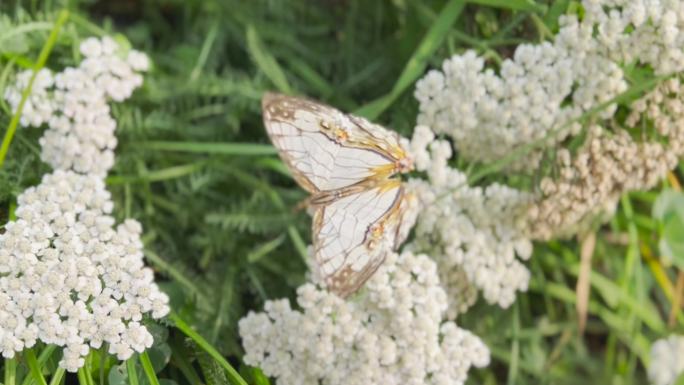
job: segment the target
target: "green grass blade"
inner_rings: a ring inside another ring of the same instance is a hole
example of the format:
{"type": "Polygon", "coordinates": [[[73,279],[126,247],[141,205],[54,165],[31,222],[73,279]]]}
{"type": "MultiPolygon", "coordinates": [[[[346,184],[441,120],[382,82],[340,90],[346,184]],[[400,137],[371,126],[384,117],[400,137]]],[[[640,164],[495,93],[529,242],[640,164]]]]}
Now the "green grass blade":
{"type": "Polygon", "coordinates": [[[182,320],[179,316],[174,313],[172,313],[169,317],[174,323],[177,328],[192,340],[205,351],[225,369],[230,379],[235,383],[242,385],[248,385],[247,383],[222,355],[201,336],[182,320]]]}
{"type": "Polygon", "coordinates": [[[675,384],[676,385],[684,385],[684,373],[683,373],[676,379],[675,384]]]}
{"type": "Polygon", "coordinates": [[[171,362],[178,368],[188,381],[191,384],[198,384],[202,383],[201,379],[193,367],[190,361],[191,354],[189,350],[185,345],[182,338],[175,338],[170,342],[173,353],[171,356],[171,362]]]}
{"type": "Polygon", "coordinates": [[[284,234],[259,246],[252,251],[247,255],[247,261],[252,263],[258,262],[261,258],[270,253],[281,245],[285,239],[285,235],[284,234]]]}
{"type": "Polygon", "coordinates": [[[151,385],[160,385],[159,380],[155,372],[154,368],[148,355],[146,351],[143,351],[139,356],[140,361],[147,378],[151,385]]]}
{"type": "Polygon", "coordinates": [[[167,274],[180,284],[197,298],[203,298],[204,296],[200,289],[190,280],[188,280],[182,272],[176,269],[170,264],[151,250],[145,249],[144,252],[146,259],[151,262],[154,266],[167,274]]]}
{"type": "MultiPolygon", "coordinates": [[[[4,67],[0,73],[0,94],[4,95],[9,76],[14,66],[15,62],[14,60],[10,60],[4,67]]],[[[7,115],[11,115],[12,113],[9,106],[4,98],[0,98],[0,107],[7,115]]]]}
{"type": "Polygon", "coordinates": [[[49,385],[59,385],[65,373],[65,369],[60,367],[58,367],[55,371],[50,381],[49,385]]]}
{"type": "Polygon", "coordinates": [[[355,111],[355,114],[360,115],[372,120],[376,118],[385,110],[412,84],[422,75],[427,67],[429,59],[442,44],[456,19],[460,16],[465,4],[465,0],[450,0],[442,10],[437,18],[426,34],[416,50],[405,66],[400,76],[390,92],[386,95],[375,100],[355,111]]]}
{"type": "Polygon", "coordinates": [[[189,78],[189,81],[195,81],[199,77],[204,66],[206,62],[212,47],[217,36],[218,30],[218,23],[213,24],[206,37],[201,49],[200,54],[194,68],[193,69],[189,78]]]}
{"type": "Polygon", "coordinates": [[[197,162],[189,164],[170,167],[163,169],[146,172],[139,175],[127,176],[112,176],[107,178],[107,184],[112,185],[116,185],[128,183],[133,183],[156,182],[180,178],[194,173],[200,170],[204,166],[204,162],[197,162]]]}
{"type": "MultiPolygon", "coordinates": [[[[665,324],[659,316],[656,308],[650,302],[637,300],[612,280],[602,275],[596,271],[592,271],[590,275],[590,282],[593,289],[601,296],[608,306],[613,307],[620,305],[631,312],[650,328],[657,332],[661,332],[665,330],[665,324]]],[[[571,275],[576,277],[579,273],[579,265],[573,265],[568,268],[571,275]]]]}
{"type": "Polygon", "coordinates": [[[513,320],[511,329],[512,335],[509,369],[507,379],[507,384],[512,385],[517,383],[518,372],[518,368],[520,357],[520,343],[519,339],[520,325],[520,315],[519,304],[515,303],[513,307],[513,320]]]}
{"type": "Polygon", "coordinates": [[[309,85],[313,89],[318,93],[325,97],[329,96],[335,93],[335,89],[324,77],[317,73],[315,69],[314,69],[302,59],[295,57],[289,58],[289,66],[291,70],[309,85]]]}
{"type": "Polygon", "coordinates": [[[4,359],[4,385],[15,385],[16,381],[16,377],[17,361],[15,357],[10,359],[4,359]]]}
{"type": "Polygon", "coordinates": [[[34,381],[40,385],[48,385],[42,373],[34,352],[33,349],[29,348],[24,351],[24,357],[30,370],[31,375],[34,381]]]}
{"type": "Polygon", "coordinates": [[[467,178],[471,186],[486,176],[501,170],[515,160],[520,158],[534,150],[542,147],[547,146],[547,142],[559,132],[576,122],[582,122],[592,117],[599,112],[609,107],[614,104],[619,104],[637,97],[654,88],[663,81],[669,78],[669,76],[660,76],[634,85],[622,93],[609,100],[594,107],[584,113],[580,116],[570,120],[561,125],[550,130],[544,137],[517,147],[499,159],[489,164],[467,178]]]}
{"type": "Polygon", "coordinates": [[[303,239],[294,225],[290,225],[287,229],[290,238],[298,253],[304,262],[307,263],[309,256],[306,244],[303,239]]]}
{"type": "Polygon", "coordinates": [[[130,385],[139,385],[139,383],[137,375],[136,363],[134,359],[133,358],[129,358],[126,362],[126,366],[127,370],[128,378],[130,385]]]}
{"type": "Polygon", "coordinates": [[[95,382],[93,377],[92,376],[92,367],[91,363],[93,355],[89,354],[85,359],[84,372],[88,385],[95,385],[95,382]]]}
{"type": "Polygon", "coordinates": [[[210,334],[211,341],[218,341],[219,334],[223,327],[227,325],[230,321],[230,311],[229,313],[230,306],[233,302],[235,283],[235,265],[230,265],[224,276],[224,281],[222,286],[220,289],[222,294],[218,304],[213,303],[213,307],[217,309],[215,315],[212,328],[210,334]]]}
{"type": "Polygon", "coordinates": [[[264,46],[254,26],[248,25],[246,33],[247,43],[247,47],[251,56],[255,63],[259,68],[277,88],[280,91],[287,94],[291,94],[292,90],[282,69],[275,59],[267,50],[264,46]]]}
{"type": "MultiPolygon", "coordinates": [[[[78,369],[77,376],[79,385],[89,385],[85,371],[83,368],[79,368],[81,369],[78,369]]],[[[135,384],[131,382],[131,385],[138,385],[136,384],[135,384]]]]}
{"type": "MultiPolygon", "coordinates": [[[[45,365],[48,360],[52,355],[56,348],[56,345],[48,345],[41,351],[37,358],[38,366],[42,369],[45,365]]],[[[22,385],[30,385],[33,381],[32,377],[27,377],[22,381],[22,385]]]]}
{"type": "Polygon", "coordinates": [[[215,143],[193,142],[153,141],[146,141],[136,145],[147,150],[158,151],[170,151],[205,154],[213,154],[243,156],[254,156],[277,155],[276,149],[271,145],[251,143],[215,143]]]}
{"type": "Polygon", "coordinates": [[[24,106],[31,92],[32,86],[39,71],[44,67],[51,52],[55,44],[61,28],[68,18],[70,13],[66,10],[62,10],[59,15],[49,36],[45,43],[33,68],[33,72],[25,89],[23,90],[21,99],[6,131],[2,142],[0,145],[0,167],[2,167],[11,143],[19,123],[24,106]]]}
{"type": "Polygon", "coordinates": [[[513,11],[521,11],[544,12],[546,11],[546,7],[542,5],[538,4],[533,1],[529,0],[468,0],[468,3],[499,8],[507,9],[513,11]]]}
{"type": "Polygon", "coordinates": [[[0,46],[2,46],[4,41],[19,35],[27,34],[32,32],[50,30],[54,27],[53,23],[47,22],[29,22],[12,28],[6,31],[2,34],[0,34],[0,46]]]}

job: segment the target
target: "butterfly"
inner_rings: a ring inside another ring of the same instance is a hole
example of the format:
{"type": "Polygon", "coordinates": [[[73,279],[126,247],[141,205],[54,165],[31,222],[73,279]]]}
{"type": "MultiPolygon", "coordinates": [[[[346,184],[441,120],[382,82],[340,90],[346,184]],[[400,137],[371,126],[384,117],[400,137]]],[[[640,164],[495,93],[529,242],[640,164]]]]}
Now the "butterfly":
{"type": "Polygon", "coordinates": [[[416,198],[405,189],[400,179],[391,178],[394,174],[409,172],[414,165],[399,135],[363,118],[344,113],[332,107],[303,98],[267,92],[262,99],[262,113],[265,127],[280,156],[300,186],[310,193],[309,203],[314,212],[312,230],[314,261],[318,276],[322,278],[328,289],[343,298],[358,290],[380,266],[389,252],[396,250],[405,239],[415,220],[416,198]]]}

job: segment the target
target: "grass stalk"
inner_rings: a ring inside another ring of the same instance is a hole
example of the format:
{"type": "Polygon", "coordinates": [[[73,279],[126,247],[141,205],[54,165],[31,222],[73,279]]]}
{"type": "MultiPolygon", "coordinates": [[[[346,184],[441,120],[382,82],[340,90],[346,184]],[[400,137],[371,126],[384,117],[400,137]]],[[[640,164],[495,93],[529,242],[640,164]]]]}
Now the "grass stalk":
{"type": "Polygon", "coordinates": [[[151,385],[159,385],[160,383],[150,359],[146,351],[143,351],[139,356],[140,361],[147,378],[151,385]]]}
{"type": "Polygon", "coordinates": [[[176,328],[178,329],[188,337],[192,339],[195,343],[212,357],[219,365],[225,369],[232,382],[241,385],[248,385],[247,383],[225,358],[199,334],[195,331],[176,314],[172,313],[169,317],[174,323],[176,328]]]}
{"type": "Polygon", "coordinates": [[[32,69],[33,72],[26,87],[23,91],[19,104],[7,128],[2,142],[0,145],[0,169],[3,165],[7,154],[20,121],[22,112],[25,104],[31,92],[33,84],[38,73],[45,65],[53,48],[56,43],[60,30],[69,17],[69,12],[63,9],[59,14],[53,28],[40,53],[38,59],[35,63],[32,69]]]}
{"type": "Polygon", "coordinates": [[[444,7],[435,21],[427,32],[416,50],[405,66],[398,79],[389,93],[369,103],[354,112],[355,114],[363,116],[371,120],[375,119],[383,112],[410,86],[421,76],[423,75],[427,67],[429,58],[431,58],[436,50],[440,47],[451,29],[453,24],[460,15],[465,5],[465,0],[451,0],[444,7]]]}
{"type": "Polygon", "coordinates": [[[4,359],[4,385],[16,385],[16,376],[17,362],[16,358],[4,359]]]}
{"type": "Polygon", "coordinates": [[[28,348],[30,349],[25,349],[23,354],[30,371],[30,373],[36,383],[40,385],[48,385],[43,375],[39,364],[36,358],[35,353],[32,348],[28,348]]]}
{"type": "Polygon", "coordinates": [[[132,357],[127,360],[126,361],[126,366],[128,377],[128,378],[130,385],[138,385],[139,383],[137,374],[136,363],[135,359],[132,357]]]}

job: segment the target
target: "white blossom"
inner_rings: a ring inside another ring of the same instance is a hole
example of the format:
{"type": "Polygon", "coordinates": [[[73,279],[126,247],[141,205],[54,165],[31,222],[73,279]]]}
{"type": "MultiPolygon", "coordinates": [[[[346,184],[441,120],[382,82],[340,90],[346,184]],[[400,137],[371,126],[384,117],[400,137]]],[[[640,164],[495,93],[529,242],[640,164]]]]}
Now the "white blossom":
{"type": "Polygon", "coordinates": [[[527,205],[530,199],[529,194],[496,183],[485,188],[468,186],[466,175],[448,166],[452,153],[448,141],[434,140],[434,135],[428,126],[417,126],[410,145],[412,155],[417,159],[416,169],[427,172],[428,180],[413,179],[408,184],[408,189],[417,195],[421,209],[415,229],[415,239],[406,248],[428,254],[437,262],[441,282],[447,292],[449,305],[447,315],[451,319],[464,312],[476,301],[478,290],[482,292],[486,301],[504,307],[510,306],[515,299],[516,292],[527,290],[530,274],[519,259],[526,260],[532,255],[532,244],[526,233],[525,222],[527,205]]]}
{"type": "MultiPolygon", "coordinates": [[[[575,14],[560,18],[560,30],[552,41],[539,44],[523,44],[518,46],[512,58],[504,60],[498,74],[485,66],[485,59],[470,51],[446,60],[441,71],[432,71],[417,83],[415,95],[420,103],[419,124],[430,126],[435,132],[451,136],[459,153],[466,159],[481,162],[495,161],[523,145],[546,139],[547,146],[554,146],[569,136],[579,133],[582,126],[575,119],[609,101],[627,89],[627,79],[620,65],[635,63],[652,67],[657,75],[667,75],[684,70],[684,2],[677,0],[586,0],[582,2],[584,13],[581,22],[575,14]]],[[[541,159],[541,151],[536,151],[508,166],[515,169],[535,170],[541,159]]],[[[602,110],[598,117],[609,119],[614,115],[617,106],[611,105],[602,110]]]]}
{"type": "Polygon", "coordinates": [[[250,313],[239,322],[239,329],[246,352],[244,360],[247,364],[258,366],[268,375],[275,377],[278,385],[339,385],[385,384],[392,385],[463,384],[470,366],[483,367],[489,363],[489,351],[480,339],[443,318],[447,306],[446,295],[440,285],[435,263],[426,256],[405,252],[400,256],[392,253],[366,286],[366,291],[349,302],[309,284],[299,287],[297,301],[302,310],[293,310],[287,300],[267,301],[264,313],[250,313]]]}
{"type": "MultiPolygon", "coordinates": [[[[85,58],[76,68],[70,67],[55,75],[45,69],[38,73],[22,113],[22,126],[39,126],[47,123],[48,127],[40,141],[42,158],[56,170],[44,176],[39,186],[29,188],[19,195],[15,220],[6,224],[0,238],[0,352],[8,358],[39,341],[64,347],[59,365],[69,371],[76,371],[84,365],[84,358],[90,350],[108,344],[110,353],[123,360],[150,347],[153,342],[152,336],[141,322],[145,314],[159,319],[169,313],[168,298],[155,284],[153,272],[144,266],[141,240],[142,226],[131,218],[117,225],[111,214],[114,206],[103,179],[114,162],[116,120],[111,117],[108,100],[123,101],[142,83],[142,77],[134,71],[147,69],[149,63],[144,55],[131,50],[125,60],[119,56],[123,54],[112,38],[90,38],[83,41],[79,49],[85,58]]],[[[31,76],[30,71],[18,74],[16,85],[4,95],[15,110],[31,76]]]]}
{"type": "MultiPolygon", "coordinates": [[[[56,112],[58,107],[50,91],[54,85],[54,76],[49,69],[43,68],[37,74],[32,86],[31,91],[24,105],[20,123],[23,126],[39,126],[47,123],[56,112]]],[[[6,89],[4,97],[14,111],[17,109],[22,97],[22,94],[28,85],[33,72],[29,70],[18,73],[14,85],[6,89]]]]}
{"type": "Polygon", "coordinates": [[[650,360],[648,367],[648,377],[652,385],[675,385],[675,381],[684,374],[684,336],[678,335],[673,335],[667,338],[658,340],[651,345],[650,360]]]}
{"type": "Polygon", "coordinates": [[[91,175],[82,176],[70,171],[57,171],[44,176],[41,183],[24,191],[18,198],[17,219],[6,224],[5,233],[0,235],[0,259],[3,269],[0,279],[0,348],[6,358],[40,341],[65,347],[60,365],[71,371],[78,369],[91,348],[98,348],[103,343],[110,343],[110,353],[116,354],[120,360],[127,359],[134,351],[141,352],[152,345],[152,336],[139,322],[146,313],[158,318],[168,314],[168,297],[154,284],[152,271],[144,266],[140,236],[142,229],[139,223],[129,219],[115,227],[115,220],[110,215],[113,205],[102,179],[91,175]]]}
{"type": "Polygon", "coordinates": [[[664,81],[653,90],[633,103],[624,126],[613,122],[607,122],[605,126],[590,125],[584,145],[578,149],[574,155],[565,149],[558,149],[555,167],[559,170],[555,178],[546,177],[541,181],[538,195],[528,210],[528,232],[532,238],[545,240],[550,238],[571,235],[602,219],[609,218],[615,211],[619,197],[627,191],[647,190],[656,186],[669,170],[673,169],[684,154],[684,89],[677,77],[664,81]],[[642,127],[646,124],[652,125],[657,136],[652,138],[634,139],[625,128],[642,127]]]}
{"type": "MultiPolygon", "coordinates": [[[[111,114],[108,100],[120,102],[130,97],[133,91],[142,84],[142,77],[138,72],[149,69],[149,61],[145,54],[132,50],[125,54],[114,40],[107,37],[100,39],[90,37],[81,43],[80,50],[86,58],[76,67],[68,67],[54,75],[48,70],[44,69],[39,72],[33,85],[30,96],[22,111],[21,126],[40,126],[47,123],[48,127],[40,140],[42,160],[51,165],[54,169],[75,171],[79,173],[104,176],[114,164],[114,153],[117,143],[114,133],[117,125],[111,114]]],[[[15,85],[7,90],[5,97],[15,111],[18,107],[22,91],[27,85],[32,72],[24,71],[19,74],[15,85]]]]}

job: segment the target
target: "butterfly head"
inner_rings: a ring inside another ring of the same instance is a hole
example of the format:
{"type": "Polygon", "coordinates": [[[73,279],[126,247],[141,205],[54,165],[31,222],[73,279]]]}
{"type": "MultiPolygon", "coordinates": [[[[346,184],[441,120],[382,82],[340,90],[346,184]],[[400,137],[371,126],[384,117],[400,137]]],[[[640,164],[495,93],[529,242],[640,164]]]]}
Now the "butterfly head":
{"type": "Polygon", "coordinates": [[[395,170],[400,173],[407,173],[413,170],[414,168],[413,160],[410,156],[406,156],[402,158],[401,158],[395,162],[395,170]]]}

